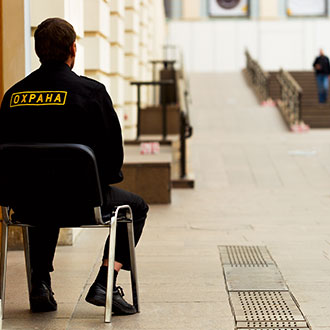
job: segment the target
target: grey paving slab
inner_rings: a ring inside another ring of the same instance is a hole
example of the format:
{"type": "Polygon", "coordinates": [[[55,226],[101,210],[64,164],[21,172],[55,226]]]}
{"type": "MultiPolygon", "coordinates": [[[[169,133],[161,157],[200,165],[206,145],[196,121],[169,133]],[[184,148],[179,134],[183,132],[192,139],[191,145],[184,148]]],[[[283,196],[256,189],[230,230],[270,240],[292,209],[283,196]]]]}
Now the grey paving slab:
{"type": "Polygon", "coordinates": [[[3,329],[14,330],[62,330],[67,329],[68,323],[69,325],[69,320],[67,319],[63,319],[51,320],[37,321],[34,319],[28,320],[6,319],[3,322],[3,329]]]}
{"type": "MultiPolygon", "coordinates": [[[[233,326],[233,321],[231,317],[229,308],[225,310],[221,310],[221,304],[212,302],[206,303],[198,303],[194,302],[182,303],[169,303],[164,302],[160,303],[143,303],[141,306],[141,313],[127,317],[113,316],[113,328],[134,329],[187,329],[193,325],[194,329],[222,329],[221,324],[225,322],[229,323],[233,326]]],[[[75,313],[70,324],[70,329],[75,329],[76,324],[83,326],[86,319],[86,329],[91,319],[101,319],[104,315],[99,310],[97,314],[90,309],[86,309],[81,306],[81,310],[75,313]]],[[[94,327],[97,329],[102,329],[104,325],[98,324],[94,321],[94,327]]]]}
{"type": "Polygon", "coordinates": [[[271,266],[262,268],[250,267],[246,268],[238,267],[224,266],[224,275],[226,279],[226,283],[228,291],[246,291],[281,290],[289,290],[280,272],[276,266],[271,266]]]}

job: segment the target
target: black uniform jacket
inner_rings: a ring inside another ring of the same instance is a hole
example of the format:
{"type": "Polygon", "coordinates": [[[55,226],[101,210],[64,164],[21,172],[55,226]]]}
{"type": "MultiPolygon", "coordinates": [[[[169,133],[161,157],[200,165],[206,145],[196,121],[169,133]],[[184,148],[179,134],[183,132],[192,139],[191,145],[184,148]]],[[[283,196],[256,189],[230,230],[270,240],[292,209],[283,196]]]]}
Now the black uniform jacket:
{"type": "Polygon", "coordinates": [[[94,150],[98,164],[101,183],[103,187],[109,184],[122,181],[121,167],[123,162],[123,151],[121,129],[118,118],[113,108],[112,102],[104,86],[97,81],[77,75],[64,63],[47,63],[10,88],[6,93],[3,99],[0,112],[0,143],[77,143],[87,145],[94,150]]]}
{"type": "Polygon", "coordinates": [[[321,55],[316,58],[313,64],[314,69],[316,74],[325,74],[329,75],[330,73],[330,65],[329,60],[327,56],[321,55]]]}

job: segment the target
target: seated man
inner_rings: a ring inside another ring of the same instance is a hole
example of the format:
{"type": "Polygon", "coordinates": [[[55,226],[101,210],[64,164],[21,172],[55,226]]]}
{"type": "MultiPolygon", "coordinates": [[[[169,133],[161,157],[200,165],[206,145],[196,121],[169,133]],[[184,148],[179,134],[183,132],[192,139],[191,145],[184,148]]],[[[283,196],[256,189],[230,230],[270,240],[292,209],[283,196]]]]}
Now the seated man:
{"type": "MultiPolygon", "coordinates": [[[[104,199],[103,212],[111,212],[116,205],[129,204],[133,210],[135,242],[139,241],[148,211],[148,207],[141,197],[110,185],[122,181],[121,167],[123,162],[123,151],[121,129],[109,95],[102,84],[94,80],[77,75],[72,71],[76,55],[76,35],[72,25],[60,18],[50,18],[41,23],[35,31],[35,51],[41,62],[40,68],[33,72],[8,90],[3,99],[0,112],[0,121],[2,125],[0,132],[0,143],[79,143],[91,147],[96,155],[104,199]]],[[[35,227],[29,229],[30,251],[32,274],[32,289],[30,293],[31,310],[35,312],[55,311],[58,307],[52,293],[50,274],[53,270],[53,260],[59,232],[59,228],[35,227]]],[[[105,306],[106,285],[108,264],[107,255],[109,241],[108,237],[100,270],[86,297],[88,302],[98,306],[105,306]]],[[[130,264],[126,226],[118,226],[115,260],[115,280],[120,269],[130,269],[130,264]]],[[[136,314],[135,307],[124,300],[122,289],[114,285],[113,292],[113,312],[119,314],[136,314]]]]}

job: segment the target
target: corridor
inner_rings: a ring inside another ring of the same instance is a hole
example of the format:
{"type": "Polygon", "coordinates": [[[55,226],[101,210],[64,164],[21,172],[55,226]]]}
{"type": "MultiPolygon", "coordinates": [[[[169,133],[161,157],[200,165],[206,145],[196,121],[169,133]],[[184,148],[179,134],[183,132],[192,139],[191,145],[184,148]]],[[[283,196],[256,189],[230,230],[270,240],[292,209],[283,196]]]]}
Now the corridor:
{"type": "MultiPolygon", "coordinates": [[[[189,143],[190,172],[195,173],[195,189],[177,189],[172,191],[172,205],[151,205],[146,227],[137,250],[141,306],[141,313],[131,316],[113,318],[113,329],[184,330],[234,330],[235,324],[228,298],[218,249],[218,245],[266,246],[276,263],[293,295],[297,300],[303,313],[313,330],[330,330],[330,322],[330,130],[314,130],[302,133],[292,133],[286,127],[279,112],[275,107],[259,105],[240,73],[191,74],[190,81],[192,99],[191,118],[195,133],[189,143]]],[[[100,230],[87,230],[80,234],[74,247],[58,247],[52,284],[58,304],[58,312],[32,315],[29,310],[22,251],[9,252],[7,279],[7,297],[3,329],[63,329],[74,330],[109,329],[103,322],[103,309],[90,305],[84,301],[86,293],[98,270],[106,231],[100,230]]],[[[127,274],[119,274],[118,284],[122,285],[130,300],[127,274]]]]}

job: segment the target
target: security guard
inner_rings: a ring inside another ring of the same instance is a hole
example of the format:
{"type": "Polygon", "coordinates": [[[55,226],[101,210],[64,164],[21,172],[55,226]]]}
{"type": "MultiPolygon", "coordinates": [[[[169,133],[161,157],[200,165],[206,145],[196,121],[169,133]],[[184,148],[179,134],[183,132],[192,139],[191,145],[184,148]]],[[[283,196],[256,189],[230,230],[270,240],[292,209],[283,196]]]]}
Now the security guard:
{"type": "MultiPolygon", "coordinates": [[[[115,205],[130,204],[134,215],[134,231],[136,244],[140,238],[149,208],[140,196],[108,185],[122,181],[121,167],[123,163],[123,153],[121,129],[109,95],[102,84],[94,80],[77,75],[72,71],[76,55],[76,34],[71,24],[60,18],[50,18],[41,23],[35,31],[35,51],[41,62],[41,67],[16,84],[7,91],[3,99],[0,112],[0,120],[2,128],[0,132],[0,143],[77,143],[86,145],[92,148],[97,158],[106,211],[111,211],[115,205]]],[[[51,287],[50,273],[53,269],[53,260],[59,232],[58,228],[37,227],[29,229],[30,251],[32,274],[32,289],[30,293],[31,311],[38,312],[53,311],[58,308],[51,287]]],[[[106,283],[108,262],[107,255],[109,241],[108,237],[100,270],[86,297],[87,302],[100,306],[105,306],[106,283]]],[[[129,255],[126,228],[118,225],[115,262],[115,280],[120,269],[129,269],[129,255]]],[[[113,312],[119,314],[136,314],[135,307],[124,300],[122,289],[114,285],[113,297],[113,312]]]]}

